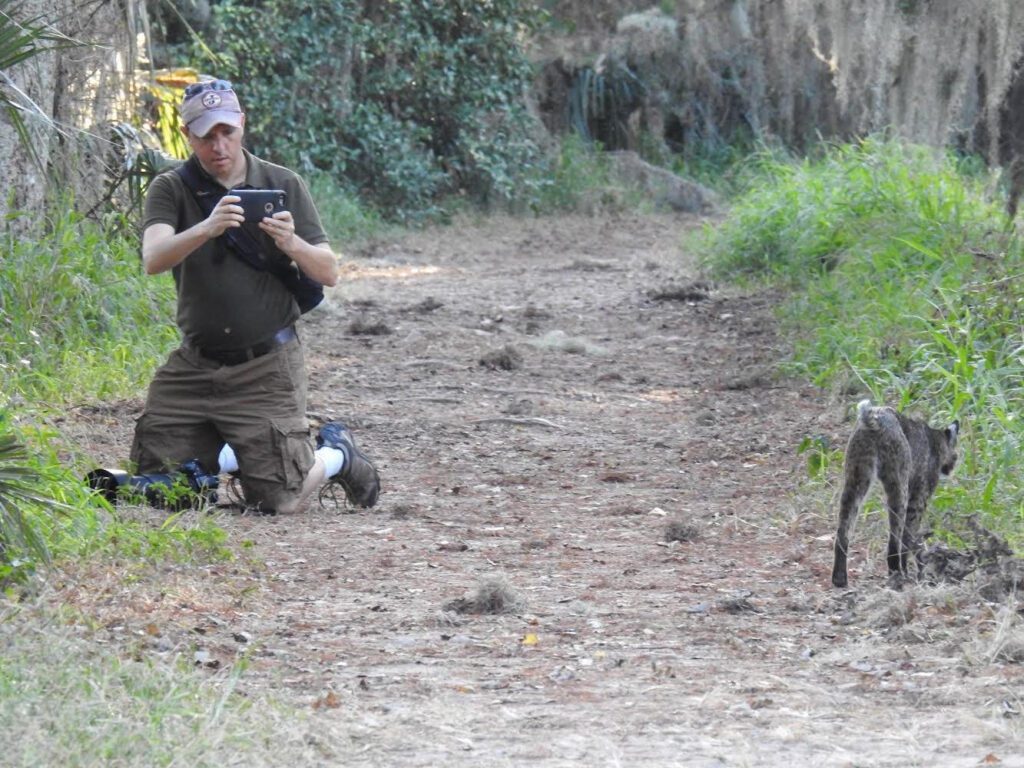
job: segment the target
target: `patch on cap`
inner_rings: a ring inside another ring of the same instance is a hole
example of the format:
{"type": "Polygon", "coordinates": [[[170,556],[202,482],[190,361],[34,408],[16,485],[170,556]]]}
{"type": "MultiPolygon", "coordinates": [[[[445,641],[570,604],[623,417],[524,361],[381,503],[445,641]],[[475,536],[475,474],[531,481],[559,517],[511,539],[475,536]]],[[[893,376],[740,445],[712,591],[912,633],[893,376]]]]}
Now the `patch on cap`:
{"type": "Polygon", "coordinates": [[[210,88],[185,98],[181,105],[180,112],[182,121],[194,136],[205,137],[216,124],[223,124],[239,128],[242,123],[242,112],[235,92],[228,88],[210,88]]]}

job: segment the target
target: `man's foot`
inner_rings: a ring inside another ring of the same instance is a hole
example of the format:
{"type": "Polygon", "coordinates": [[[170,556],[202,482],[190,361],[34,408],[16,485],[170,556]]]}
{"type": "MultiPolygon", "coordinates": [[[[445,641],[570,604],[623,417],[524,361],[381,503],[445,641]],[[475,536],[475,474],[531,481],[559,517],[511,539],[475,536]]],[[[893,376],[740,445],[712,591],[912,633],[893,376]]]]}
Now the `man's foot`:
{"type": "Polygon", "coordinates": [[[345,455],[345,461],[341,470],[328,479],[328,483],[337,482],[343,488],[350,503],[357,507],[370,508],[376,504],[380,490],[379,474],[373,464],[358,448],[350,431],[341,422],[328,422],[321,427],[316,440],[317,447],[327,446],[342,451],[345,455]]]}

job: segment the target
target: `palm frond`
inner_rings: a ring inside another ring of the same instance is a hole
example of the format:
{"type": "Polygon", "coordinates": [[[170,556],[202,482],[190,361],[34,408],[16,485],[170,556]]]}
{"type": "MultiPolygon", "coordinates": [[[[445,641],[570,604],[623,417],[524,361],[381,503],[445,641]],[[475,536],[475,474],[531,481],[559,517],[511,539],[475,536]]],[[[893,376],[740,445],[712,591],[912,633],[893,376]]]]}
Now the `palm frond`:
{"type": "Polygon", "coordinates": [[[43,518],[31,511],[60,508],[64,505],[39,490],[42,479],[37,471],[31,467],[27,450],[12,433],[0,434],[0,563],[18,554],[30,559],[46,563],[50,561],[50,552],[46,541],[43,518]]]}
{"type": "Polygon", "coordinates": [[[626,64],[615,59],[603,57],[593,65],[580,67],[574,74],[567,99],[568,121],[575,132],[589,143],[599,139],[617,149],[625,144],[628,131],[626,124],[629,114],[639,107],[647,89],[636,73],[626,64]]]}
{"type": "Polygon", "coordinates": [[[147,141],[138,129],[128,123],[118,122],[109,124],[109,142],[115,159],[106,170],[108,176],[105,195],[88,211],[87,216],[91,216],[99,209],[109,204],[123,187],[127,187],[127,215],[141,208],[148,185],[156,175],[181,164],[182,160],[157,148],[147,146],[147,141]]]}
{"type": "Polygon", "coordinates": [[[42,167],[42,163],[36,151],[23,113],[35,105],[20,103],[19,98],[25,96],[15,86],[7,72],[12,68],[45,51],[88,45],[58,31],[48,23],[42,14],[21,22],[14,19],[20,6],[8,0],[0,0],[0,72],[7,87],[0,86],[0,107],[7,115],[22,143],[36,165],[42,167]]]}

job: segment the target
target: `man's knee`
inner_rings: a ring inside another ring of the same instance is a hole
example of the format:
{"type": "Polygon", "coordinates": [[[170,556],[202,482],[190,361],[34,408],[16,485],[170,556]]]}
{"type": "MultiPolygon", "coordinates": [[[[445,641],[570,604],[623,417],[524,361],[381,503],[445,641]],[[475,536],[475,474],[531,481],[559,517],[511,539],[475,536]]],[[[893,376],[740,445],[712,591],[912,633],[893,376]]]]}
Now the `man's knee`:
{"type": "Polygon", "coordinates": [[[290,511],[300,503],[304,481],[314,463],[314,452],[305,418],[298,417],[272,420],[247,432],[241,439],[236,437],[230,441],[238,457],[243,489],[247,504],[257,506],[266,511],[290,511]]]}
{"type": "Polygon", "coordinates": [[[220,437],[210,426],[179,424],[146,412],[136,422],[132,446],[129,458],[137,471],[144,473],[168,471],[174,469],[187,460],[198,459],[205,471],[215,473],[218,468],[217,457],[220,446],[220,437]]]}

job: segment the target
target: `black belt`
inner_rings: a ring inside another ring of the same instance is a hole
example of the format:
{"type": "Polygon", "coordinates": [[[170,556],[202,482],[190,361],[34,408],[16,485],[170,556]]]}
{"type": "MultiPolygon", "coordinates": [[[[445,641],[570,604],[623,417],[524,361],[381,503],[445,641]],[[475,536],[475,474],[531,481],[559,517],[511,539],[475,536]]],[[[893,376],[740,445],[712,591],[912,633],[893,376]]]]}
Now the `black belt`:
{"type": "Polygon", "coordinates": [[[235,350],[213,350],[196,347],[196,351],[203,357],[228,366],[238,365],[263,356],[297,338],[297,334],[293,325],[276,332],[272,338],[266,341],[247,348],[235,350]]]}

